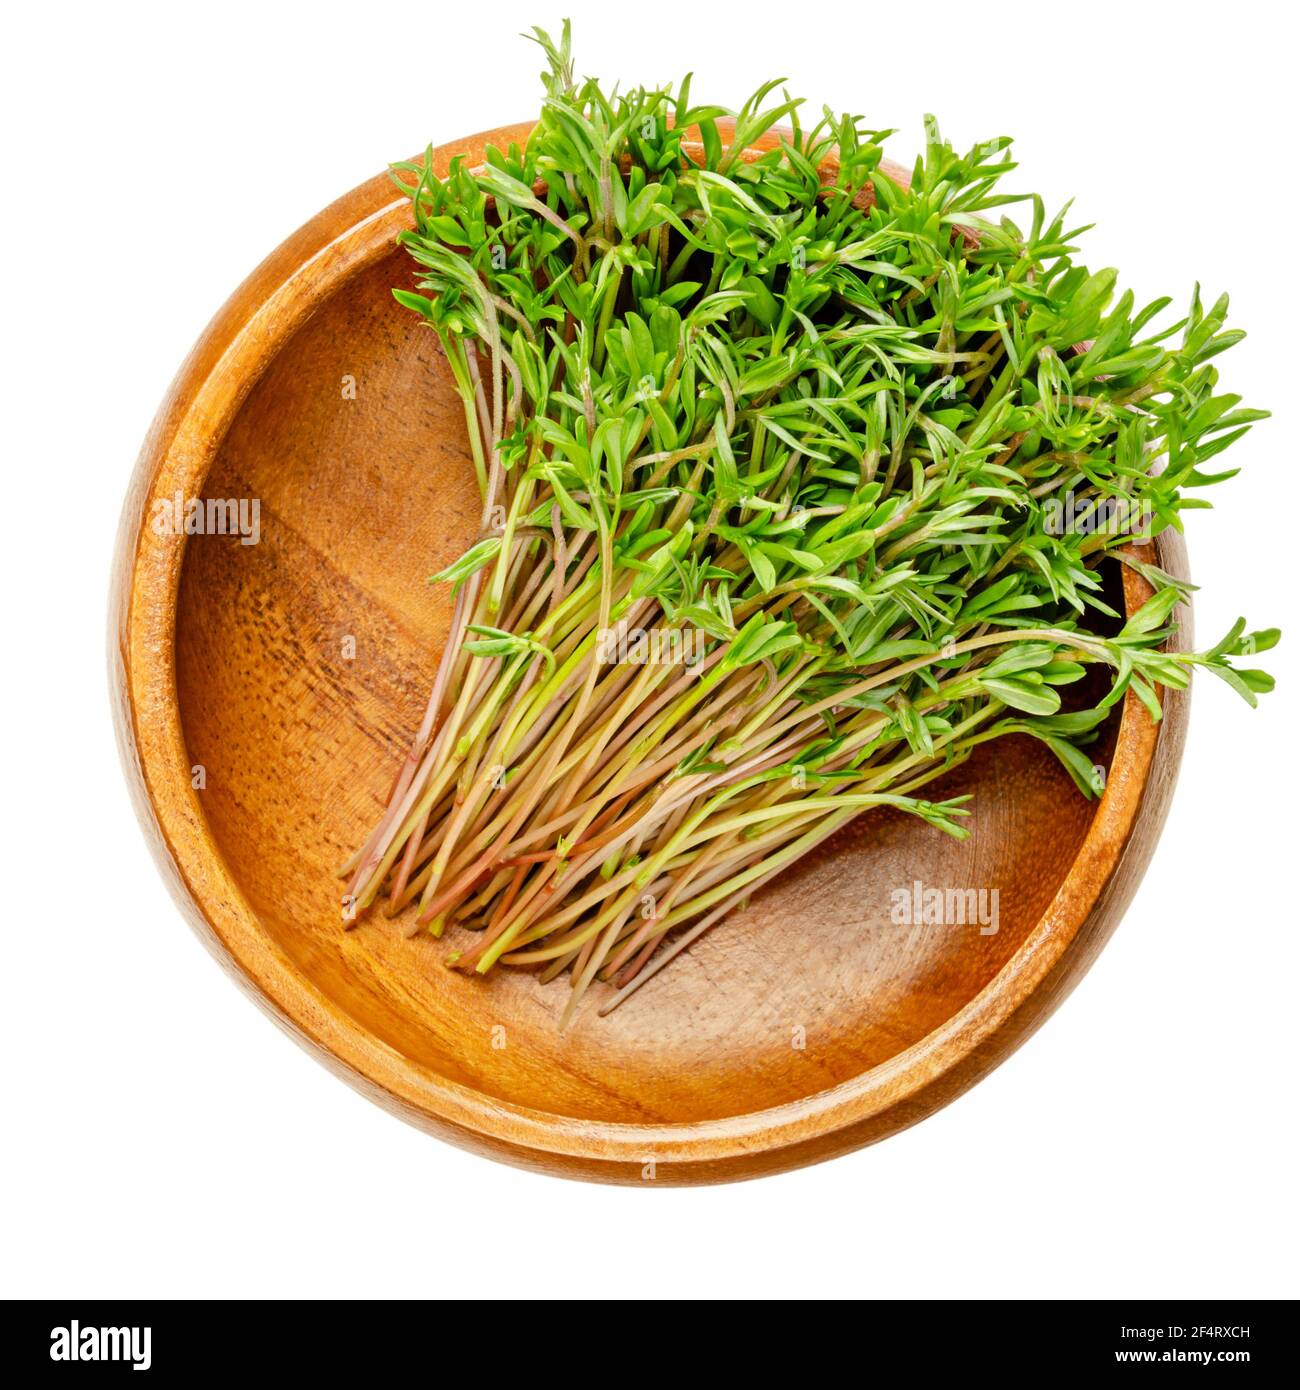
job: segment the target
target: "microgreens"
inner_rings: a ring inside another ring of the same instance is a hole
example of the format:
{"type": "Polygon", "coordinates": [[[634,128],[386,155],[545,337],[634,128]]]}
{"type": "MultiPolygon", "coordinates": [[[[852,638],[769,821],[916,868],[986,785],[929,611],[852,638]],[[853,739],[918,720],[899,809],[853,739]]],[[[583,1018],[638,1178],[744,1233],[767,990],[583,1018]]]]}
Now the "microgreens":
{"type": "Polygon", "coordinates": [[[567,23],[559,42],[533,31],[547,58],[543,113],[524,147],[490,148],[480,169],[456,158],[443,178],[426,158],[393,166],[414,218],[401,239],[419,269],[418,290],[393,292],[436,332],[460,398],[483,503],[481,539],[438,576],[456,595],[451,633],[428,709],[381,822],[348,868],[359,908],[381,894],[437,936],[449,922],[482,929],[454,963],[484,973],[497,962],[572,971],[571,1009],[596,975],[620,984],[607,1009],[770,878],[868,808],[888,804],[962,837],[963,799],[929,802],[918,791],[987,741],[1014,733],[1041,739],[1087,796],[1100,792],[1099,772],[1083,749],[1129,690],[1159,719],[1159,687],[1180,688],[1202,666],[1254,703],[1271,679],[1231,659],[1270,647],[1278,633],[1233,631],[1201,654],[1166,650],[1186,588],[1157,567],[1151,539],[1206,503],[1190,494],[1233,475],[1206,467],[1264,414],[1219,391],[1216,357],[1242,336],[1226,327],[1227,297],[1158,327],[1169,300],[1139,307],[1111,269],[1092,273],[1072,261],[1080,228],[1001,187],[1014,166],[1005,138],[957,154],[927,118],[925,146],[905,186],[881,167],[884,137],[850,116],[801,124],[801,106],[767,82],[736,115],[695,103],[690,84],[612,94],[574,77],[567,23]],[[603,662],[602,635],[619,628],[690,633],[705,644],[693,665],[603,662]],[[1155,592],[1126,622],[1106,598],[1104,564],[1129,564],[1155,592]],[[1066,696],[1089,671],[1104,673],[1095,703],[1066,696]],[[1019,223],[993,210],[1026,203],[1019,223]],[[1075,526],[1057,524],[1068,497],[1075,526]]]}

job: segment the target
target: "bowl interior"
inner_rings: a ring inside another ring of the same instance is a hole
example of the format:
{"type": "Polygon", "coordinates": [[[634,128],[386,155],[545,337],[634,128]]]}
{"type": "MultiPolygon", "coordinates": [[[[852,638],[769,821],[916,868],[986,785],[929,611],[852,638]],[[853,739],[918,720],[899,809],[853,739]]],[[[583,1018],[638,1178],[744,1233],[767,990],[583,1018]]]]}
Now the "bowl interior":
{"type": "Polygon", "coordinates": [[[398,1055],[488,1096],[555,1114],[614,1122],[685,1122],[726,1117],[806,1097],[865,1072],[921,1039],[973,999],[1012,955],[1055,896],[1086,833],[1093,812],[1045,748],[1023,737],[987,745],[932,794],[973,793],[970,840],[960,844],[899,813],[871,812],[712,931],[612,1015],[598,1019],[599,985],[564,1035],[556,1027],[568,987],[509,970],[475,981],[442,967],[449,941],[403,937],[399,924],[376,914],[343,931],[335,870],[369,832],[423,710],[451,613],[446,590],[425,580],[474,540],[479,511],[460,407],[431,333],[391,299],[390,286],[410,283],[404,255],[395,251],[339,285],[280,351],[242,405],[207,479],[206,498],[258,500],[258,543],[212,534],[189,537],[177,606],[177,695],[191,764],[202,767],[200,801],[219,850],[269,938],[342,1010],[398,1055]],[[897,924],[890,911],[913,887],[983,890],[986,919],[997,892],[997,928],[897,924]]]}

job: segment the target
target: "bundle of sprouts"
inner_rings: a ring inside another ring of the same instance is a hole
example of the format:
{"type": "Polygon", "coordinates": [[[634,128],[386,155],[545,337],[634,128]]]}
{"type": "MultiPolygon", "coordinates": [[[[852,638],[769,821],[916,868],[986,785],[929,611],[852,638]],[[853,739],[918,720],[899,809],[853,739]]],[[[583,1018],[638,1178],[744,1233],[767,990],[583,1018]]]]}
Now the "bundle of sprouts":
{"type": "Polygon", "coordinates": [[[1000,191],[1013,166],[1005,138],[957,155],[927,120],[925,151],[906,180],[885,172],[880,133],[829,114],[809,129],[769,82],[736,115],[693,103],[690,85],[612,95],[573,77],[567,28],[559,45],[537,30],[548,59],[542,116],[524,148],[489,149],[485,166],[434,174],[432,157],[394,167],[415,218],[402,240],[419,268],[419,292],[394,292],[436,332],[459,394],[483,503],[480,539],[436,579],[455,591],[451,630],[427,710],[375,830],[346,868],[350,919],[383,897],[417,931],[456,928],[452,965],[483,974],[499,964],[570,974],[570,1009],[598,977],[609,1009],[764,884],[869,808],[892,805],[961,837],[964,799],[926,800],[923,789],[985,742],[1015,733],[1042,740],[1088,796],[1101,790],[1087,743],[1126,691],[1160,718],[1159,686],[1180,687],[1202,665],[1253,701],[1271,680],[1228,659],[1273,644],[1275,631],[1246,635],[1244,622],[1201,654],[1164,650],[1184,587],[1157,567],[1152,539],[1196,505],[1187,492],[1231,476],[1206,465],[1264,415],[1217,391],[1215,357],[1242,335],[1224,328],[1227,298],[1157,329],[1168,299],[1138,309],[1113,272],[1076,267],[1065,219],[1000,191]],[[1134,565],[1155,593],[1127,622],[1103,597],[1103,565],[1134,565]],[[1098,699],[1068,698],[1089,669],[1102,673],[1098,699]],[[1022,201],[1025,227],[991,210],[1022,201]]]}

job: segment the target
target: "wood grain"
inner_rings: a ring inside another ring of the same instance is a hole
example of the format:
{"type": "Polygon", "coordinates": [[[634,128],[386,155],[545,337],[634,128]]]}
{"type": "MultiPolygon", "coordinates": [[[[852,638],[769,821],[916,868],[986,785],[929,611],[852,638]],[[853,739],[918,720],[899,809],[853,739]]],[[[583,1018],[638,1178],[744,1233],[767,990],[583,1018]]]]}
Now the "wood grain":
{"type": "MultiPolygon", "coordinates": [[[[973,837],[960,845],[892,811],[867,815],[721,925],[606,1020],[586,1008],[566,1034],[555,1029],[568,990],[513,971],[476,982],[443,969],[445,943],[401,937],[400,925],[377,916],[344,933],[333,870],[368,831],[421,713],[450,619],[444,591],[424,581],[473,539],[478,509],[458,403],[431,334],[391,301],[390,286],[411,283],[405,256],[392,245],[408,210],[382,176],[347,194],[287,241],[233,294],[182,367],[145,444],[123,512],[114,582],[111,648],[118,734],[141,821],[185,915],[217,957],[272,1016],[341,1075],[382,1104],[443,1138],[546,1171],[654,1186],[735,1179],[812,1162],[888,1135],[953,1099],[1017,1046],[1066,995],[1112,931],[1150,857],[1168,805],[1185,732],[1186,696],[1169,697],[1158,730],[1131,697],[1108,732],[1108,790],[1099,805],[1085,803],[1049,754],[1027,738],[987,745],[940,790],[974,793],[973,837]],[[891,925],[890,892],[915,882],[999,889],[999,931],[891,925]],[[158,536],[150,525],[159,498],[258,499],[259,544],[228,535],[158,536]]],[[[434,157],[482,159],[483,145],[527,137],[518,125],[441,147],[434,157]]],[[[1182,544],[1161,539],[1160,563],[1185,575],[1182,544]]],[[[1144,585],[1126,571],[1124,601],[1139,603],[1144,585]]]]}

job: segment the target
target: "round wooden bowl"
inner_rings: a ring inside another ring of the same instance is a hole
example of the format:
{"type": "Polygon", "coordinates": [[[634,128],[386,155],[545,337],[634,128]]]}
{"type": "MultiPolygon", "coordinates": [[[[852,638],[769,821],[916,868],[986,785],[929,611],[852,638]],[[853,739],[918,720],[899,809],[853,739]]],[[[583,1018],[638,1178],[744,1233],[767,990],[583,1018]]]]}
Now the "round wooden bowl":
{"type": "MultiPolygon", "coordinates": [[[[158,859],[188,919],[215,955],[281,1025],[359,1090],[431,1133],[506,1160],[569,1176],[654,1185],[731,1180],[811,1163],[890,1135],[953,1099],[1011,1052],[1059,1003],[1107,940],[1148,862],[1166,812],[1185,735],[1186,697],[1169,696],[1157,727],[1130,695],[1097,752],[1109,770],[1104,798],[1085,802],[1045,748],[1020,736],[985,746],[940,789],[974,794],[971,839],[959,844],[906,816],[872,812],[712,931],[608,1018],[596,1018],[594,996],[565,1034],[556,1029],[568,987],[508,969],[474,981],[442,967],[447,943],[403,937],[400,924],[377,915],[344,932],[335,870],[372,826],[421,714],[450,618],[446,588],[425,581],[474,539],[479,509],[459,405],[432,334],[391,299],[390,287],[412,283],[407,256],[393,245],[409,207],[382,175],[338,200],[283,244],[234,293],[186,360],[148,435],[124,508],[115,573],[110,642],[118,735],[139,814],[158,859]],[[998,929],[895,926],[891,894],[917,885],[998,890],[998,929]],[[232,536],[159,534],[155,523],[175,497],[259,501],[258,543],[232,536]]],[[[435,152],[441,170],[455,153],[480,161],[485,144],[524,140],[528,125],[450,143],[435,152]]],[[[1158,560],[1185,574],[1181,545],[1162,539],[1158,560]]],[[[1125,569],[1123,601],[1141,602],[1143,583],[1125,569]]]]}

